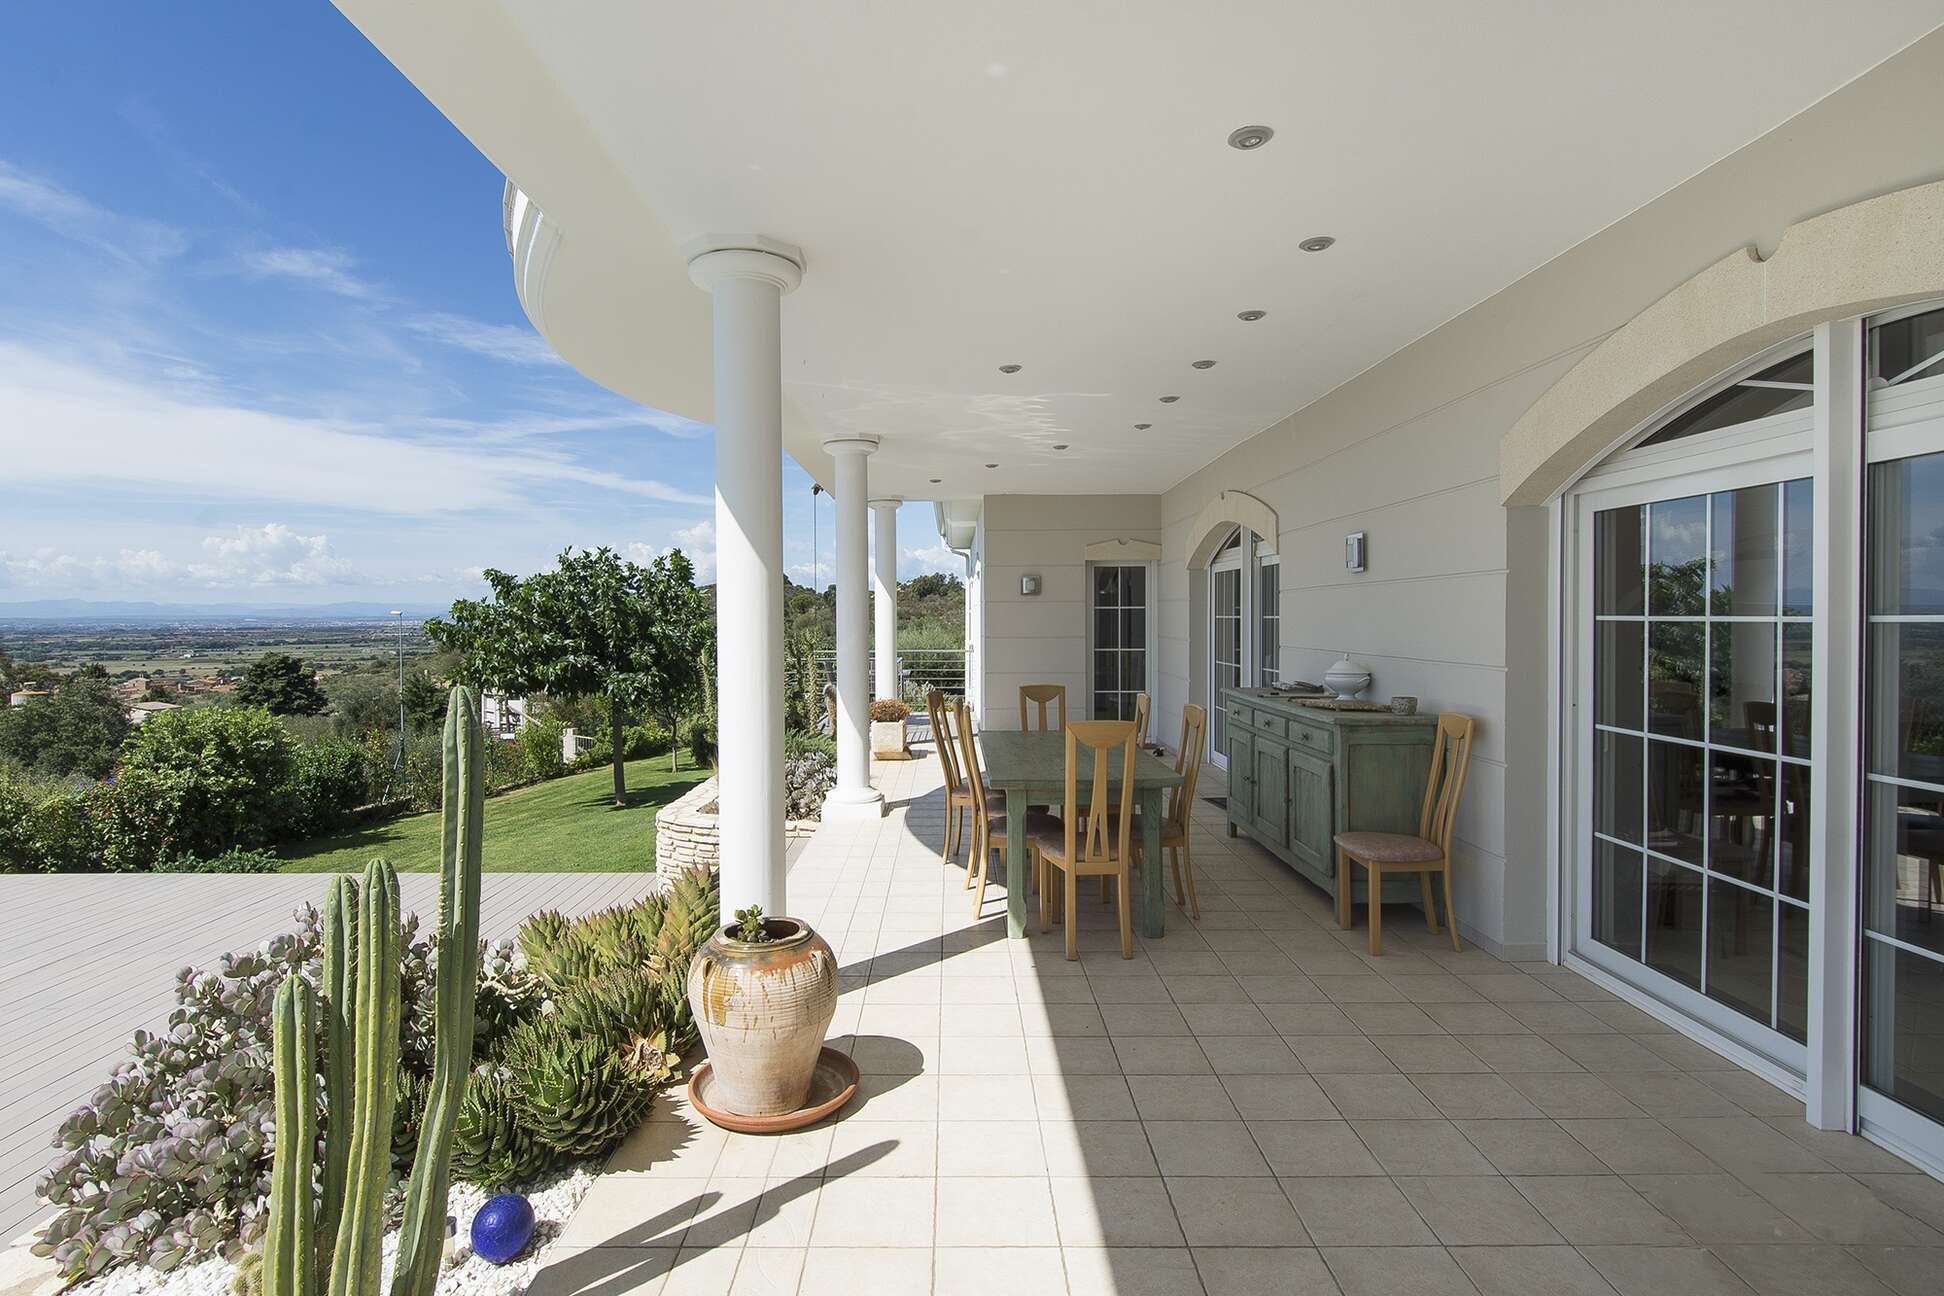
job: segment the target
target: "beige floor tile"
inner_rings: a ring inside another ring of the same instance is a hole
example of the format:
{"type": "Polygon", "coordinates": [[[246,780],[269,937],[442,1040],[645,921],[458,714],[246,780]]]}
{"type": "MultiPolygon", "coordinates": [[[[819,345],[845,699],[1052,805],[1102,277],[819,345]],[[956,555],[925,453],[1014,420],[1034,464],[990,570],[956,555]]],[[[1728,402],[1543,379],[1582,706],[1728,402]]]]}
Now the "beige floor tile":
{"type": "Polygon", "coordinates": [[[1260,1075],[1301,1073],[1306,1070],[1283,1039],[1275,1035],[1261,1036],[1223,1036],[1201,1037],[1197,1041],[1208,1065],[1219,1075],[1260,1075]]]}
{"type": "Polygon", "coordinates": [[[1812,1151],[1838,1170],[1851,1174],[1874,1173],[1909,1174],[1914,1168],[1885,1149],[1864,1138],[1839,1131],[1819,1130],[1792,1116],[1765,1117],[1767,1123],[1786,1136],[1812,1151]]]}
{"type": "MultiPolygon", "coordinates": [[[[811,1128],[786,1134],[766,1137],[774,1144],[774,1153],[767,1174],[773,1180],[783,1180],[806,1174],[822,1174],[834,1159],[830,1153],[838,1121],[831,1120],[811,1128]]],[[[726,1158],[717,1164],[741,1173],[740,1166],[726,1158]]]]}
{"type": "Polygon", "coordinates": [[[1435,1244],[1438,1240],[1391,1179],[1384,1177],[1308,1177],[1287,1179],[1282,1185],[1316,1246],[1391,1246],[1435,1244]]]}
{"type": "Polygon", "coordinates": [[[1559,1119],[1557,1123],[1617,1173],[1707,1173],[1720,1169],[1703,1153],[1658,1122],[1644,1117],[1613,1119],[1559,1119]]]}
{"type": "Polygon", "coordinates": [[[1270,973],[1242,975],[1237,980],[1247,997],[1259,1006],[1266,1005],[1318,1003],[1326,1001],[1326,997],[1309,977],[1291,971],[1283,974],[1270,973]]]}
{"type": "Polygon", "coordinates": [[[1030,1071],[1024,1039],[1015,1037],[972,1037],[946,1036],[940,1041],[936,1071],[942,1075],[1027,1075],[1030,1071]]]}
{"type": "Polygon", "coordinates": [[[1123,1037],[1113,1040],[1113,1048],[1122,1069],[1127,1075],[1174,1075],[1209,1074],[1211,1066],[1201,1045],[1192,1037],[1165,1037],[1123,1037]]]}
{"type": "Polygon", "coordinates": [[[660,1289],[660,1296],[720,1296],[732,1288],[742,1254],[741,1247],[710,1244],[698,1247],[686,1245],[678,1254],[664,1284],[660,1289]]]}
{"type": "Polygon", "coordinates": [[[1171,1006],[1157,1005],[1114,1004],[1102,1006],[1101,1015],[1109,1034],[1116,1037],[1163,1036],[1186,1036],[1190,1034],[1187,1023],[1178,1010],[1171,1006]]]}
{"type": "Polygon", "coordinates": [[[1161,1173],[1165,1176],[1268,1176],[1269,1170],[1246,1125],[1238,1119],[1229,1121],[1185,1121],[1145,1122],[1146,1133],[1161,1173]]]}
{"type": "Polygon", "coordinates": [[[1431,1073],[1486,1073],[1491,1069],[1455,1038],[1441,1033],[1435,1035],[1427,1034],[1373,1036],[1372,1041],[1398,1071],[1413,1075],[1431,1073]]]}
{"type": "Polygon", "coordinates": [[[1480,1292],[1501,1296],[1613,1296],[1611,1287],[1588,1262],[1570,1246],[1477,1246],[1452,1248],[1451,1254],[1480,1292]]]}
{"type": "Polygon", "coordinates": [[[1327,1003],[1288,1003],[1260,1005],[1265,1017],[1286,1040],[1325,1035],[1345,1035],[1361,1037],[1361,1032],[1337,1006],[1327,1003]]]}
{"type": "Polygon", "coordinates": [[[1497,1176],[1451,1176],[1443,1177],[1399,1177],[1395,1181],[1398,1188],[1445,1246],[1526,1246],[1558,1243],[1563,1240],[1512,1184],[1497,1176]]]}
{"type": "Polygon", "coordinates": [[[1352,1074],[1333,1073],[1318,1076],[1319,1083],[1341,1115],[1349,1119],[1434,1118],[1438,1115],[1435,1107],[1409,1079],[1401,1074],[1352,1074]]]}
{"type": "Polygon", "coordinates": [[[1832,1169],[1821,1157],[1754,1116],[1727,1117],[1664,1117],[1662,1121],[1671,1131],[1731,1172],[1814,1172],[1832,1169]]]}
{"type": "Polygon", "coordinates": [[[1698,1242],[1709,1245],[1809,1242],[1812,1237],[1786,1214],[1728,1174],[1697,1175],[1628,1175],[1626,1182],[1698,1242]]]}
{"type": "Polygon", "coordinates": [[[1851,1254],[1883,1283],[1900,1296],[1933,1296],[1938,1285],[1939,1257],[1936,1249],[1928,1247],[1885,1247],[1870,1246],[1848,1248],[1851,1254]]]}
{"type": "Polygon", "coordinates": [[[1057,1247],[1059,1243],[1048,1179],[1041,1177],[939,1179],[936,1233],[938,1246],[989,1247],[1018,1246],[1057,1247]]]}
{"type": "Polygon", "coordinates": [[[1168,1178],[1164,1180],[1189,1246],[1227,1246],[1308,1247],[1308,1234],[1279,1184],[1274,1178],[1168,1178]]]}
{"type": "Polygon", "coordinates": [[[1720,1092],[1754,1115],[1763,1117],[1785,1115],[1801,1118],[1805,1115],[1802,1100],[1784,1092],[1765,1080],[1750,1073],[1732,1070],[1715,1070],[1694,1073],[1699,1080],[1720,1092]]]}
{"type": "Polygon", "coordinates": [[[1514,1177],[1511,1182],[1567,1242],[1576,1245],[1677,1245],[1688,1241],[1683,1231],[1618,1176],[1612,1175],[1514,1177]]]}
{"type": "Polygon", "coordinates": [[[1419,1074],[1411,1076],[1413,1083],[1446,1118],[1505,1119],[1535,1118],[1543,1114],[1540,1109],[1508,1083],[1507,1079],[1494,1073],[1419,1074]]]}
{"type": "Polygon", "coordinates": [[[1121,1067],[1114,1051],[1114,1042],[1106,1038],[1064,1037],[1039,1038],[1029,1037],[1024,1041],[1029,1068],[1036,1075],[1121,1074],[1121,1067]]]}
{"type": "Polygon", "coordinates": [[[1183,1237],[1170,1196],[1160,1178],[1094,1177],[1055,1177],[1049,1180],[1061,1244],[1068,1247],[1139,1246],[1183,1246],[1183,1237]]]}
{"type": "Polygon", "coordinates": [[[1149,1145],[1147,1133],[1139,1121],[1041,1122],[1043,1153],[1049,1173],[1056,1176],[1156,1176],[1160,1173],[1149,1145]]]}
{"type": "Polygon", "coordinates": [[[1444,1030],[1419,1007],[1410,1003],[1377,1002],[1373,1003],[1354,1003],[1342,1005],[1345,1015],[1362,1030],[1371,1036],[1390,1035],[1444,1035],[1444,1030]]]}
{"type": "Polygon", "coordinates": [[[1058,1247],[991,1247],[963,1248],[941,1247],[936,1254],[933,1291],[938,1296],[981,1296],[1000,1291],[1012,1296],[1066,1296],[1068,1289],[1062,1255],[1058,1247]]]}
{"type": "Polygon", "coordinates": [[[937,1124],[930,1122],[853,1122],[839,1125],[832,1135],[830,1158],[842,1173],[867,1177],[931,1177],[937,1174],[937,1124]]]}
{"type": "Polygon", "coordinates": [[[941,1176],[1003,1176],[1040,1175],[1046,1172],[1039,1123],[1035,1120],[1012,1121],[941,1123],[937,1135],[937,1173],[941,1176]]]}
{"type": "Polygon", "coordinates": [[[1505,1077],[1507,1083],[1526,1097],[1546,1115],[1558,1119],[1616,1119],[1644,1117],[1648,1115],[1615,1085],[1626,1083],[1623,1077],[1603,1077],[1579,1073],[1539,1073],[1512,1073],[1505,1077]]]}
{"type": "Polygon", "coordinates": [[[1219,1078],[1211,1074],[1197,1075],[1131,1075],[1126,1079],[1138,1114],[1144,1121],[1167,1121],[1236,1119],[1238,1115],[1219,1078]]]}
{"type": "MultiPolygon", "coordinates": [[[[940,1106],[939,1117],[940,1121],[976,1121],[1035,1118],[1037,1111],[1036,1078],[1027,1074],[968,1075],[946,1074],[939,1077],[940,1106]]],[[[1056,1087],[1060,1081],[1050,1078],[1056,1087]]]]}
{"type": "Polygon", "coordinates": [[[1944,1183],[1913,1171],[1899,1174],[1857,1173],[1854,1177],[1882,1199],[1898,1209],[1944,1233],[1944,1183]]]}
{"type": "Polygon", "coordinates": [[[1277,1121],[1327,1120],[1337,1117],[1336,1109],[1313,1077],[1306,1075],[1248,1075],[1221,1077],[1221,1083],[1236,1110],[1244,1120],[1277,1121]]]}
{"type": "Polygon", "coordinates": [[[1350,1035],[1285,1036],[1285,1040],[1306,1070],[1314,1074],[1345,1073],[1371,1074],[1396,1071],[1395,1065],[1373,1041],[1361,1034],[1350,1035]]]}
{"type": "Polygon", "coordinates": [[[1761,1296],[1891,1296],[1891,1291],[1861,1262],[1837,1246],[1717,1245],[1711,1249],[1761,1296]]]}
{"type": "Polygon", "coordinates": [[[1385,1172],[1349,1124],[1339,1120],[1308,1120],[1300,1121],[1249,1121],[1249,1130],[1273,1173],[1281,1177],[1379,1175],[1385,1172]]]}
{"type": "Polygon", "coordinates": [[[1458,1296],[1477,1296],[1477,1291],[1444,1247],[1322,1248],[1323,1258],[1344,1296],[1458,1296]]]}
{"type": "Polygon", "coordinates": [[[1944,1246],[1944,1235],[1889,1205],[1858,1181],[1844,1174],[1831,1172],[1802,1174],[1742,1174],[1742,1181],[1795,1220],[1819,1240],[1839,1244],[1944,1246]]]}
{"type": "Polygon", "coordinates": [[[1539,1036],[1531,1034],[1463,1034],[1458,1036],[1465,1046],[1495,1071],[1505,1074],[1531,1072],[1576,1072],[1585,1069],[1552,1043],[1539,1036]]]}
{"type": "Polygon", "coordinates": [[[1061,1076],[1037,1075],[1032,1078],[1035,1103],[1040,1120],[1134,1120],[1136,1113],[1126,1079],[1118,1075],[1061,1076]]]}
{"type": "Polygon", "coordinates": [[[1389,1175],[1483,1175],[1492,1173],[1493,1167],[1451,1121],[1435,1119],[1352,1120],[1351,1127],[1389,1175]]]}
{"type": "Polygon", "coordinates": [[[1198,1296],[1204,1289],[1191,1253],[1184,1247],[1093,1248],[1068,1246],[1063,1251],[1071,1296],[1198,1296]]]}
{"type": "Polygon", "coordinates": [[[931,1291],[933,1254],[929,1248],[886,1248],[816,1247],[807,1252],[798,1296],[857,1296],[861,1293],[925,1293],[931,1291]]]}
{"type": "Polygon", "coordinates": [[[1494,1168],[1504,1175],[1579,1175],[1604,1173],[1607,1169],[1603,1162],[1551,1120],[1545,1118],[1524,1120],[1467,1119],[1454,1122],[1467,1139],[1490,1160],[1494,1168]]]}
{"type": "Polygon", "coordinates": [[[610,1157],[606,1167],[606,1173],[651,1173],[661,1176],[706,1179],[714,1172],[715,1163],[729,1137],[728,1133],[697,1116],[686,1114],[675,1119],[645,1122],[626,1138],[610,1157]]]}
{"type": "Polygon", "coordinates": [[[729,1289],[729,1296],[794,1296],[798,1289],[807,1253],[807,1248],[770,1248],[750,1247],[743,1250],[733,1283],[729,1289]]]}
{"type": "MultiPolygon", "coordinates": [[[[815,1217],[809,1240],[813,1249],[829,1247],[929,1247],[933,1244],[934,1198],[929,1181],[920,1186],[906,1180],[855,1177],[827,1182],[816,1196],[815,1217]]],[[[945,1184],[956,1181],[938,1180],[941,1193],[945,1184]]]]}
{"type": "Polygon", "coordinates": [[[660,1296],[678,1254],[674,1248],[627,1248],[623,1247],[565,1248],[557,1243],[548,1254],[548,1263],[535,1274],[527,1289],[530,1296],[660,1296]]]}
{"type": "Polygon", "coordinates": [[[1579,1247],[1580,1252],[1622,1296],[1751,1296],[1751,1289],[1711,1251],[1695,1246],[1612,1245],[1579,1247]]]}
{"type": "Polygon", "coordinates": [[[1515,1034],[1527,1029],[1498,1005],[1481,1001],[1473,1002],[1456,1002],[1426,1003],[1421,1005],[1426,1013],[1445,1030],[1454,1034],[1515,1034]]]}
{"type": "Polygon", "coordinates": [[[903,1122],[936,1120],[939,1106],[938,1077],[930,1075],[910,1076],[863,1076],[860,1081],[858,1097],[849,1104],[841,1115],[844,1122],[903,1122]]]}
{"type": "Polygon", "coordinates": [[[640,1248],[679,1247],[687,1224],[696,1211],[714,1203],[717,1196],[708,1190],[706,1180],[628,1174],[598,1176],[559,1235],[558,1244],[567,1247],[623,1246],[640,1248]]]}
{"type": "Polygon", "coordinates": [[[1203,1288],[1209,1296],[1337,1296],[1338,1288],[1316,1250],[1307,1248],[1199,1247],[1193,1252],[1203,1288]]]}

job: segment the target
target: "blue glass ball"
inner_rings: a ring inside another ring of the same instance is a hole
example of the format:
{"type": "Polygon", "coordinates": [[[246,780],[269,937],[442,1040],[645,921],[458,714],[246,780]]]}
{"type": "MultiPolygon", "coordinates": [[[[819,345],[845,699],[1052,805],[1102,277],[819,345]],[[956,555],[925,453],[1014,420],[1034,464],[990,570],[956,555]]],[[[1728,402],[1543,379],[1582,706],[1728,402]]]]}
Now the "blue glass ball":
{"type": "Polygon", "coordinates": [[[532,1206],[524,1195],[506,1192],[490,1198],[476,1213],[471,1224],[470,1233],[473,1251],[491,1263],[504,1264],[516,1257],[529,1243],[535,1231],[536,1217],[532,1206]]]}

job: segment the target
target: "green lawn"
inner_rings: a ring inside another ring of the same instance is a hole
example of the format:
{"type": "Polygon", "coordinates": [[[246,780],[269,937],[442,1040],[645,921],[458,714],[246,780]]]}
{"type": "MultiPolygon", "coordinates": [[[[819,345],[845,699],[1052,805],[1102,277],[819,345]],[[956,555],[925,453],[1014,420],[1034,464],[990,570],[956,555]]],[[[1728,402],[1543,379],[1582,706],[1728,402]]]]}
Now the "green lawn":
{"type": "MultiPolygon", "coordinates": [[[[513,872],[650,871],[654,860],[655,812],[707,776],[688,768],[671,775],[666,755],[626,763],[627,806],[612,807],[612,771],[608,767],[569,776],[487,799],[484,851],[484,870],[513,872]]],[[[391,820],[348,833],[282,847],[289,872],[354,872],[375,856],[386,856],[400,871],[428,871],[438,867],[440,816],[434,812],[391,820]]]]}

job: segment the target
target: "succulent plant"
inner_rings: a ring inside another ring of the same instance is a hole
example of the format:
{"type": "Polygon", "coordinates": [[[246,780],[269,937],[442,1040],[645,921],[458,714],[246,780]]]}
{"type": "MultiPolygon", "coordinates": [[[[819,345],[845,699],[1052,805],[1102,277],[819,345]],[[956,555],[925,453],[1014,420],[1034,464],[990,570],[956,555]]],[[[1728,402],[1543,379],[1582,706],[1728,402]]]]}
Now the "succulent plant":
{"type": "Polygon", "coordinates": [[[469,1077],[459,1108],[452,1153],[452,1172],[464,1180],[489,1189],[530,1179],[548,1169],[557,1155],[526,1130],[509,1090],[507,1071],[494,1065],[476,1069],[469,1077]]]}
{"type": "Polygon", "coordinates": [[[634,1129],[645,1117],[664,1077],[630,1067],[620,1047],[608,1037],[577,1034],[551,1015],[522,1026],[509,1038],[505,1056],[509,1091],[522,1124],[545,1145],[566,1156],[588,1156],[607,1151],[634,1129]]]}

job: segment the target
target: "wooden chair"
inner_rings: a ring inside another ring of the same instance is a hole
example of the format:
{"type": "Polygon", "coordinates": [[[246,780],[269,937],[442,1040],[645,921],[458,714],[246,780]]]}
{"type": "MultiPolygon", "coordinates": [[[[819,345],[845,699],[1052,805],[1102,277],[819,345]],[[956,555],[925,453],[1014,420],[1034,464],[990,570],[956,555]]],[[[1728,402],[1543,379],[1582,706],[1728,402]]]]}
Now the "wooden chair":
{"type": "Polygon", "coordinates": [[[943,863],[949,863],[962,837],[964,812],[971,804],[970,792],[959,770],[948,712],[951,705],[939,690],[930,690],[925,696],[935,746],[940,764],[946,798],[946,810],[941,857],[943,863]]]}
{"type": "MultiPolygon", "coordinates": [[[[1161,849],[1171,853],[1177,907],[1186,907],[1194,921],[1200,918],[1189,833],[1196,787],[1202,762],[1207,719],[1206,708],[1190,703],[1184,707],[1181,748],[1174,768],[1184,779],[1179,786],[1170,790],[1170,799],[1161,830],[1161,849]]],[[[1138,852],[1143,838],[1137,815],[1134,844],[1138,852]]]]}
{"type": "Polygon", "coordinates": [[[1145,747],[1149,744],[1150,737],[1151,695],[1143,691],[1136,694],[1135,701],[1135,713],[1133,719],[1136,726],[1136,740],[1138,746],[1145,747]]]}
{"type": "Polygon", "coordinates": [[[1452,896],[1450,850],[1454,822],[1466,776],[1475,721],[1472,717],[1455,713],[1440,714],[1417,835],[1373,832],[1345,832],[1333,837],[1338,853],[1337,904],[1339,927],[1347,930],[1352,924],[1353,862],[1368,872],[1369,954],[1381,955],[1381,921],[1383,881],[1387,873],[1418,872],[1427,922],[1433,934],[1439,929],[1431,882],[1433,872],[1442,872],[1447,924],[1453,949],[1461,951],[1452,896]]]}
{"type": "Polygon", "coordinates": [[[1033,815],[1027,825],[1035,872],[1039,874],[1041,931],[1048,931],[1053,887],[1049,869],[1063,874],[1060,908],[1066,927],[1066,960],[1077,961],[1077,886],[1080,876],[1097,876],[1117,878],[1118,912],[1123,958],[1133,958],[1130,876],[1134,837],[1132,772],[1137,758],[1136,727],[1132,721],[1083,721],[1065,728],[1066,762],[1062,816],[1033,815]],[[1083,746],[1092,753],[1093,767],[1085,824],[1081,823],[1077,767],[1078,752],[1083,746]],[[1118,808],[1109,801],[1108,786],[1111,759],[1119,751],[1122,775],[1118,808]]]}
{"type": "MultiPolygon", "coordinates": [[[[996,850],[1004,866],[1008,852],[1006,799],[1003,793],[989,792],[984,787],[976,744],[975,724],[969,709],[961,707],[957,709],[960,767],[968,786],[968,804],[973,814],[973,856],[968,858],[967,887],[973,884],[975,859],[977,888],[974,909],[975,919],[982,913],[990,856],[996,850]]],[[[1052,816],[1029,811],[1026,826],[1029,834],[1052,816]]]]}
{"type": "Polygon", "coordinates": [[[1020,730],[1048,730],[1048,705],[1056,705],[1058,722],[1055,730],[1065,730],[1067,722],[1066,687],[1058,684],[1028,684],[1019,687],[1019,704],[1020,730]],[[1037,704],[1037,724],[1029,723],[1029,703],[1037,704]]]}

